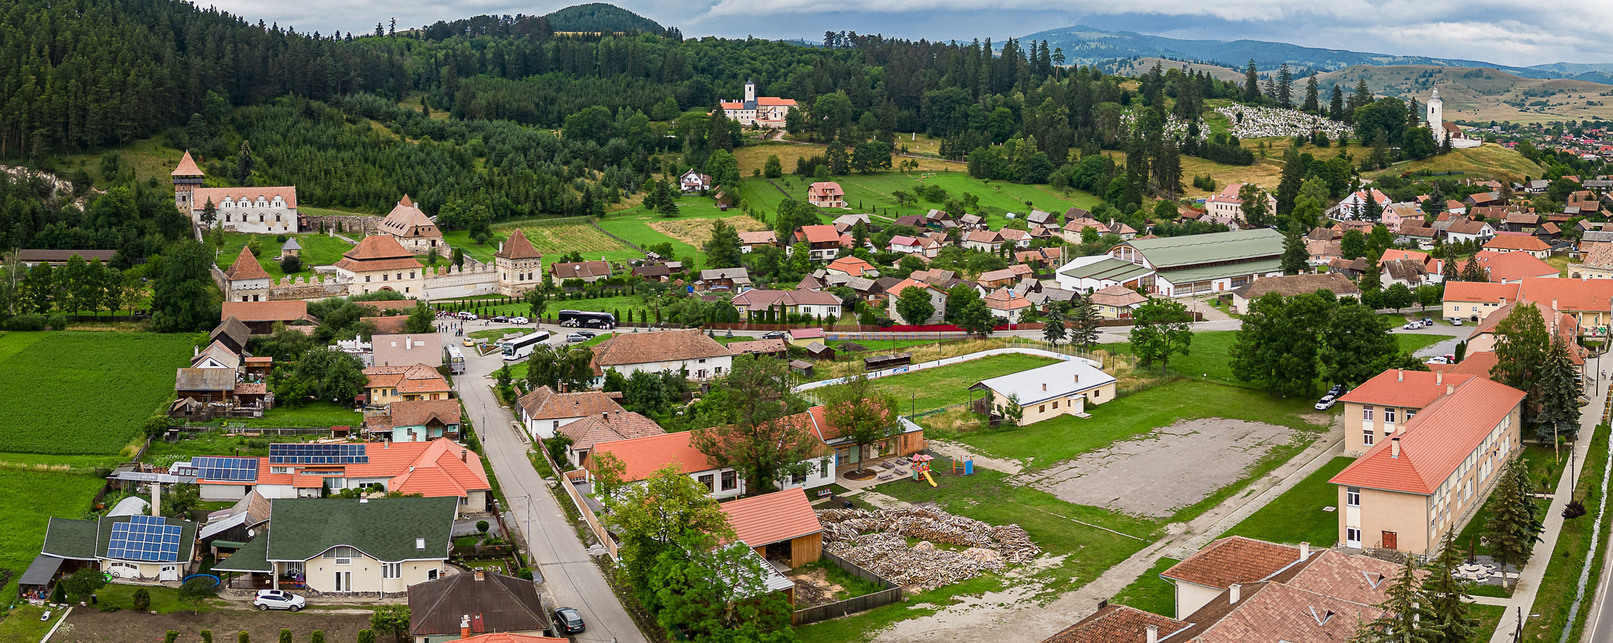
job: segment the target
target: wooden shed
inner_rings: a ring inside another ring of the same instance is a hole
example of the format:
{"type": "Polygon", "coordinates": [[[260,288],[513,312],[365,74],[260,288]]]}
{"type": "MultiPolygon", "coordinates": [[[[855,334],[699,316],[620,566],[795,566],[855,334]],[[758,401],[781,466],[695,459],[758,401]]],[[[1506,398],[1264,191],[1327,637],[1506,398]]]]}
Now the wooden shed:
{"type": "Polygon", "coordinates": [[[735,532],[735,539],[744,542],[765,559],[793,568],[819,560],[822,552],[822,527],[811,506],[803,488],[796,488],[727,502],[720,505],[735,532]]]}

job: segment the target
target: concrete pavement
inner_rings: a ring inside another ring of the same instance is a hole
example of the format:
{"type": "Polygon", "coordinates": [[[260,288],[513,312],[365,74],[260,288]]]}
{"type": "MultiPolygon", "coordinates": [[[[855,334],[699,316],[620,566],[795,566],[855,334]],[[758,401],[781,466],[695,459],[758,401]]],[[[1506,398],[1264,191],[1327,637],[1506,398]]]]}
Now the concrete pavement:
{"type": "MultiPolygon", "coordinates": [[[[475,430],[509,506],[503,507],[508,526],[522,532],[551,596],[558,604],[579,609],[589,630],[572,638],[577,641],[648,643],[617,598],[562,511],[548,485],[539,475],[526,455],[530,447],[511,426],[514,419],[509,411],[498,404],[491,390],[491,374],[504,364],[497,353],[482,358],[471,351],[466,354],[466,372],[455,377],[454,385],[475,426],[475,430]]],[[[444,334],[444,343],[461,341],[450,332],[444,334]]],[[[468,325],[467,330],[481,330],[481,325],[468,325]]]]}

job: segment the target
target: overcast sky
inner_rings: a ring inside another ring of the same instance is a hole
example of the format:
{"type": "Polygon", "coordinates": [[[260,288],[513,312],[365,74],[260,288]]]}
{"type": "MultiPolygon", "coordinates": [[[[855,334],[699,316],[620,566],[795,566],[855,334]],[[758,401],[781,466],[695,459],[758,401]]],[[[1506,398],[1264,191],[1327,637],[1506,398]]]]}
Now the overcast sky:
{"type": "MultiPolygon", "coordinates": [[[[1613,0],[1502,0],[1223,0],[1213,3],[1152,0],[878,0],[622,0],[619,5],[696,36],[821,39],[824,30],[842,30],[935,40],[1018,37],[1045,29],[1081,25],[1185,38],[1274,40],[1312,46],[1392,54],[1464,58],[1518,66],[1555,62],[1613,62],[1613,40],[1602,37],[1600,25],[1613,24],[1613,0]]],[[[543,14],[576,2],[524,3],[500,0],[214,0],[220,9],[306,31],[372,31],[375,24],[396,17],[400,28],[482,14],[543,14]]]]}

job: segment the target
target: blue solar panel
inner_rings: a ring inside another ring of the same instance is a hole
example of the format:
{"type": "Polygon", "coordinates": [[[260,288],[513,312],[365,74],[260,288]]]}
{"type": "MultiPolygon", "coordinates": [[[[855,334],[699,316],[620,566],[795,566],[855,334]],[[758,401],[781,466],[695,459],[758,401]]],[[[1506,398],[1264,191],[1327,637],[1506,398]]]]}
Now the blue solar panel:
{"type": "Polygon", "coordinates": [[[197,470],[197,474],[200,478],[208,480],[251,482],[257,480],[258,460],[253,458],[217,457],[205,456],[193,458],[191,465],[197,470]]]}
{"type": "Polygon", "coordinates": [[[368,459],[363,444],[270,444],[270,464],[344,464],[367,463],[368,459]]]}
{"type": "Polygon", "coordinates": [[[170,562],[178,560],[182,534],[182,527],[178,525],[169,525],[162,518],[150,516],[132,516],[128,522],[114,523],[108,546],[108,558],[149,562],[170,562]]]}

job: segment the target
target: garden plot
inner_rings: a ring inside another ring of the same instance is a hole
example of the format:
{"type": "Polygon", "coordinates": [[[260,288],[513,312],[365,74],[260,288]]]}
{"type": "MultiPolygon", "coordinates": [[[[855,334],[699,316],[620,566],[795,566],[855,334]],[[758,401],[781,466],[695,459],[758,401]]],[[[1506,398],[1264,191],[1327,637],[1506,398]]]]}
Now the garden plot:
{"type": "Polygon", "coordinates": [[[1168,518],[1180,509],[1194,505],[1218,490],[1245,478],[1250,468],[1272,449],[1290,442],[1292,429],[1268,423],[1215,418],[1180,421],[1137,439],[1120,441],[1015,481],[1049,492],[1063,501],[1153,518],[1168,518]]]}
{"type": "Polygon", "coordinates": [[[737,215],[719,219],[666,219],[646,221],[646,226],[676,240],[697,248],[703,248],[710,239],[713,222],[717,220],[724,221],[738,231],[745,232],[769,229],[768,224],[746,215],[737,215]]]}

